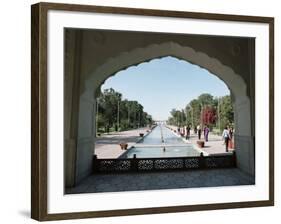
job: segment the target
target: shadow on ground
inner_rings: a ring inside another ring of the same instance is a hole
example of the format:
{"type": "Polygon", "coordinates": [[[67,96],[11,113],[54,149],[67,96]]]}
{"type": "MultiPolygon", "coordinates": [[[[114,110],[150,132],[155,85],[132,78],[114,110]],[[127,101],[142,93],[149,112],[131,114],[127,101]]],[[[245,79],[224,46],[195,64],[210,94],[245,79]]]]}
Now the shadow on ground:
{"type": "Polygon", "coordinates": [[[198,171],[184,171],[162,172],[137,173],[117,174],[99,174],[93,175],[84,180],[81,184],[74,188],[66,188],[66,194],[85,193],[110,192],[130,191],[147,190],[188,188],[209,187],[229,186],[246,185],[251,185],[255,184],[254,178],[244,173],[237,168],[229,168],[227,169],[197,170],[198,171]]]}

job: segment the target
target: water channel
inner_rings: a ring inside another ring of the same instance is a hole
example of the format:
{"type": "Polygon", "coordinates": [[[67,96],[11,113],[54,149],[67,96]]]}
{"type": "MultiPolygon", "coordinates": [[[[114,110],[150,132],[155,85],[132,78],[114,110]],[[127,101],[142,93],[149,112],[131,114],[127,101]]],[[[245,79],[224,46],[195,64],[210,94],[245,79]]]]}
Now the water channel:
{"type": "Polygon", "coordinates": [[[158,125],[147,135],[133,147],[129,149],[126,153],[122,155],[122,158],[132,158],[135,153],[137,158],[148,158],[171,157],[180,157],[195,156],[199,156],[200,152],[195,149],[191,143],[187,143],[183,141],[181,137],[177,136],[173,131],[169,129],[164,125],[158,125]]]}

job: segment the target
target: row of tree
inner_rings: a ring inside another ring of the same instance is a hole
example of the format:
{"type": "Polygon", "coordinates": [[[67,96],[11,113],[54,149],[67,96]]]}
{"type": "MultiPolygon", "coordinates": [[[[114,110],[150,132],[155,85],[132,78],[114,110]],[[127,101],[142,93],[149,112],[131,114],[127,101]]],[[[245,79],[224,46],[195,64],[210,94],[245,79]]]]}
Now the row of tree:
{"type": "Polygon", "coordinates": [[[100,95],[97,99],[96,123],[97,127],[97,132],[122,131],[142,127],[153,124],[152,116],[143,110],[144,109],[142,105],[136,101],[130,101],[126,99],[122,99],[122,94],[116,91],[112,88],[108,89],[105,89],[100,95]]]}
{"type": "Polygon", "coordinates": [[[197,99],[194,99],[187,104],[185,108],[180,110],[174,109],[170,112],[171,115],[168,120],[169,124],[177,126],[183,126],[190,125],[195,128],[198,125],[203,125],[208,124],[211,128],[216,127],[221,130],[227,125],[234,126],[234,113],[231,98],[229,95],[221,97],[214,97],[210,94],[205,93],[200,95],[197,99]]]}

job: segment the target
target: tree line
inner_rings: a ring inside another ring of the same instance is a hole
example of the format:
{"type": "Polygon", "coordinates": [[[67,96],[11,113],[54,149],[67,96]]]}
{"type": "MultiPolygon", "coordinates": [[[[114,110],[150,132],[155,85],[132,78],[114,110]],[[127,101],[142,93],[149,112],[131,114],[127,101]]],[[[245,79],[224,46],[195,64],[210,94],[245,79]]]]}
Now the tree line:
{"type": "Polygon", "coordinates": [[[216,128],[221,131],[226,125],[234,126],[234,114],[232,102],[230,96],[228,95],[221,97],[214,97],[210,94],[206,93],[202,94],[196,99],[191,100],[185,107],[184,109],[172,109],[170,113],[172,115],[168,119],[168,124],[174,125],[179,127],[189,125],[194,128],[198,125],[207,125],[211,128],[216,128]]]}
{"type": "Polygon", "coordinates": [[[105,89],[100,95],[97,99],[96,116],[97,133],[106,132],[117,131],[121,131],[138,128],[140,127],[144,127],[148,125],[152,125],[153,121],[152,116],[145,112],[143,106],[137,101],[131,101],[126,99],[122,99],[122,94],[116,91],[112,88],[108,89],[105,89]]]}

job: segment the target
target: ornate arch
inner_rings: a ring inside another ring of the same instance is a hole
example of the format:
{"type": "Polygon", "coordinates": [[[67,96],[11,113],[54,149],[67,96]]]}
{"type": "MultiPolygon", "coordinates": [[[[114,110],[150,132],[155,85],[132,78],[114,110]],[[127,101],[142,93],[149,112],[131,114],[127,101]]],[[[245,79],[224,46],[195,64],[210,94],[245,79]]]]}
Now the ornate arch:
{"type": "Polygon", "coordinates": [[[231,92],[234,100],[235,120],[236,131],[237,161],[239,167],[249,173],[254,173],[254,163],[252,155],[254,151],[253,143],[253,139],[251,135],[250,101],[247,95],[247,86],[243,79],[239,75],[235,73],[233,69],[225,65],[215,58],[213,58],[202,52],[198,52],[191,48],[186,46],[182,46],[173,42],[167,42],[160,44],[154,44],[141,48],[137,48],[131,51],[121,52],[118,56],[110,58],[107,61],[92,72],[85,81],[85,87],[84,91],[80,97],[79,106],[79,118],[77,153],[77,168],[76,176],[80,178],[84,177],[91,171],[92,163],[91,156],[94,151],[95,127],[94,116],[96,109],[96,93],[105,80],[114,75],[118,72],[131,66],[135,66],[141,63],[149,61],[156,58],[161,58],[167,56],[172,56],[189,62],[205,69],[219,78],[227,85],[231,92]]]}
{"type": "Polygon", "coordinates": [[[143,48],[137,48],[131,51],[122,52],[118,56],[110,58],[103,64],[93,71],[85,82],[85,92],[99,91],[100,87],[105,81],[105,80],[114,75],[118,72],[126,69],[131,66],[136,66],[141,63],[149,61],[156,58],[161,58],[167,56],[172,56],[189,62],[207,70],[211,73],[215,75],[223,81],[227,85],[235,100],[238,96],[241,99],[247,100],[247,87],[243,79],[239,75],[235,73],[233,69],[223,64],[218,60],[209,56],[205,53],[196,51],[188,46],[182,46],[176,43],[172,42],[166,42],[161,44],[153,44],[143,48]]]}

